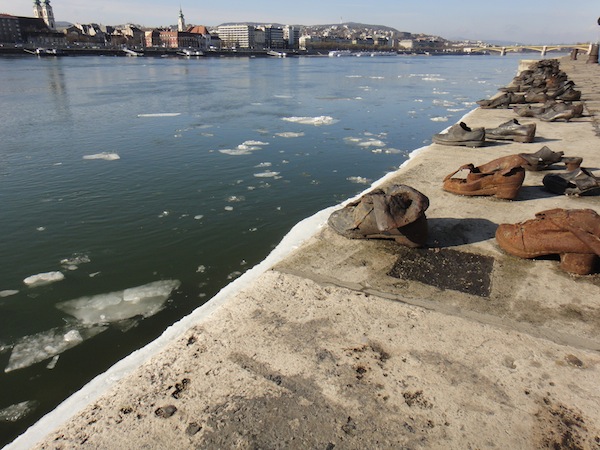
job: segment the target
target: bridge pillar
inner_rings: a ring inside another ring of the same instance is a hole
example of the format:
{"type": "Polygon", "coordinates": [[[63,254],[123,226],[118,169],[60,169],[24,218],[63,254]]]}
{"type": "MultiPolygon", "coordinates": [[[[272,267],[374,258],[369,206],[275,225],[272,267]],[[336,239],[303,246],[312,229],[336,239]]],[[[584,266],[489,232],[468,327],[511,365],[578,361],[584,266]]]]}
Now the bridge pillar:
{"type": "Polygon", "coordinates": [[[599,44],[594,44],[592,45],[591,45],[589,54],[588,59],[585,63],[591,63],[598,64],[599,60],[599,52],[600,48],[599,44]]]}
{"type": "Polygon", "coordinates": [[[541,51],[541,55],[542,57],[546,56],[547,50],[547,46],[543,46],[541,51]]]}
{"type": "Polygon", "coordinates": [[[502,47],[502,49],[500,53],[500,56],[505,56],[506,54],[506,47],[502,47]]]}

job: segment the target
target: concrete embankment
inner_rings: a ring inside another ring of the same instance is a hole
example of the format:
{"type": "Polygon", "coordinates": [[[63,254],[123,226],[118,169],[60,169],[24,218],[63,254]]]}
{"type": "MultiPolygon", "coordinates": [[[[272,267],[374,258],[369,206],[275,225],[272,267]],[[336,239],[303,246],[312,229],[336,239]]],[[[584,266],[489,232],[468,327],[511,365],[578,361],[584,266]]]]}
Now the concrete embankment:
{"type": "MultiPolygon", "coordinates": [[[[560,65],[583,93],[585,115],[568,123],[521,119],[521,123],[537,122],[536,142],[490,144],[477,149],[430,145],[382,183],[405,183],[428,195],[431,205],[427,212],[430,234],[428,249],[410,250],[387,240],[346,240],[324,225],[302,245],[237,292],[227,292],[188,323],[189,327],[143,364],[126,374],[114,370],[95,384],[108,388],[101,396],[80,394],[15,442],[10,448],[56,448],[458,448],[599,448],[600,433],[600,275],[572,276],[560,270],[556,259],[522,260],[503,253],[493,236],[499,223],[514,223],[533,218],[535,213],[552,208],[590,208],[600,213],[600,197],[570,197],[553,195],[541,188],[544,172],[528,172],[517,200],[456,196],[440,189],[443,178],[465,163],[481,164],[504,155],[535,152],[545,145],[566,155],[583,157],[583,167],[600,168],[600,66],[565,60],[560,65]],[[58,415],[74,414],[60,425],[58,415]],[[111,386],[111,378],[122,378],[111,386]]],[[[469,126],[495,127],[516,116],[511,109],[477,109],[463,118],[469,126]]],[[[329,211],[315,217],[323,224],[329,211]]]]}

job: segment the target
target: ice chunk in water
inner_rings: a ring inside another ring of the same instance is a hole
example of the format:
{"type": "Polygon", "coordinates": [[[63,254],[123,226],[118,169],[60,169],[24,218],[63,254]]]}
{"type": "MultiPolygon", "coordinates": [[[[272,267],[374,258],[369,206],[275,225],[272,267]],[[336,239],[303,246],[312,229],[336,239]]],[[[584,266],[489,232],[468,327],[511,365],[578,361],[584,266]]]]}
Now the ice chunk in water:
{"type": "Polygon", "coordinates": [[[181,285],[178,280],[162,280],[122,291],[83,297],[56,304],[57,308],[76,318],[85,325],[104,324],[116,322],[138,316],[149,317],[160,311],[172,291],[181,285]]]}
{"type": "Polygon", "coordinates": [[[20,291],[16,290],[3,290],[1,291],[0,292],[0,298],[11,296],[16,294],[20,291]]]}
{"type": "Polygon", "coordinates": [[[102,152],[102,153],[86,155],[83,156],[83,159],[88,160],[105,160],[110,161],[119,160],[120,156],[116,153],[102,152]]]}
{"type": "Polygon", "coordinates": [[[38,403],[35,401],[25,401],[20,403],[14,404],[5,408],[0,410],[0,422],[16,422],[21,419],[27,415],[37,407],[38,403]]]}
{"type": "Polygon", "coordinates": [[[308,125],[320,126],[325,125],[331,125],[339,121],[329,116],[305,117],[299,117],[293,116],[291,117],[286,117],[282,118],[282,120],[290,122],[308,125]]]}
{"type": "Polygon", "coordinates": [[[30,276],[24,279],[23,282],[27,285],[32,287],[47,284],[54,282],[64,280],[64,275],[59,271],[51,271],[53,272],[48,272],[30,276]]]}
{"type": "Polygon", "coordinates": [[[181,115],[181,113],[146,113],[142,114],[138,114],[137,117],[144,118],[166,117],[175,117],[181,115]]]}
{"type": "Polygon", "coordinates": [[[105,327],[83,328],[79,329],[71,327],[67,327],[55,328],[38,334],[22,337],[13,347],[5,372],[9,372],[15,370],[27,367],[59,354],[79,344],[85,340],[105,330],[105,327]]]}
{"type": "Polygon", "coordinates": [[[264,171],[266,172],[256,173],[254,175],[255,177],[262,178],[276,177],[278,176],[280,172],[270,171],[264,171]]]}
{"type": "Polygon", "coordinates": [[[55,368],[57,363],[60,356],[61,355],[55,355],[47,365],[46,368],[51,370],[55,368]]]}
{"type": "Polygon", "coordinates": [[[280,133],[276,133],[275,135],[280,137],[287,138],[295,138],[304,136],[306,134],[303,132],[282,132],[280,133]]]}

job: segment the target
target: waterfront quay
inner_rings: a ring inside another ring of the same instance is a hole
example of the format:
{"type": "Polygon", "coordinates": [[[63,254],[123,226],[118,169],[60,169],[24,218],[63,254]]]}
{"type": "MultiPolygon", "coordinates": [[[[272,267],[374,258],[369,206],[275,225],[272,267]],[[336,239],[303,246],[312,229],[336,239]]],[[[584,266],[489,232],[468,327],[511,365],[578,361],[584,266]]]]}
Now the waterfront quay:
{"type": "MultiPolygon", "coordinates": [[[[544,172],[528,172],[517,200],[456,196],[440,189],[444,177],[465,163],[481,164],[501,156],[535,152],[545,145],[566,155],[583,157],[583,167],[600,168],[600,66],[561,58],[561,66],[582,93],[584,116],[567,123],[519,119],[524,123],[537,121],[536,140],[532,143],[507,143],[471,148],[431,145],[418,151],[401,168],[378,182],[378,186],[399,183],[414,187],[429,197],[428,221],[430,234],[427,249],[409,249],[387,240],[347,240],[325,225],[333,207],[299,223],[263,263],[246,273],[156,341],[122,361],[74,395],[7,448],[11,449],[130,448],[416,448],[441,449],[488,448],[597,448],[600,437],[600,275],[574,276],[560,270],[556,259],[522,260],[505,254],[493,239],[498,224],[530,220],[537,212],[553,208],[590,208],[600,213],[600,197],[555,196],[540,188],[544,172]],[[460,287],[470,257],[479,257],[477,292],[460,287]],[[439,281],[447,273],[453,285],[439,281]]],[[[511,109],[476,109],[462,119],[470,126],[494,127],[516,117],[511,109]]]]}

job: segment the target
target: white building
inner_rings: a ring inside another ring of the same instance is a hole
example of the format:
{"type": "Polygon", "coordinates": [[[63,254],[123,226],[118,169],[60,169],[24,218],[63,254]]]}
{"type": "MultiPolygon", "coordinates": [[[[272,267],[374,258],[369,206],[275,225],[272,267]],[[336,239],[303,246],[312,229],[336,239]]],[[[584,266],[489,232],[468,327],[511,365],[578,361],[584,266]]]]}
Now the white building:
{"type": "Polygon", "coordinates": [[[217,28],[219,37],[221,39],[223,47],[248,48],[254,48],[255,44],[254,33],[254,27],[247,25],[222,25],[217,28]]]}

